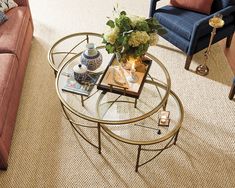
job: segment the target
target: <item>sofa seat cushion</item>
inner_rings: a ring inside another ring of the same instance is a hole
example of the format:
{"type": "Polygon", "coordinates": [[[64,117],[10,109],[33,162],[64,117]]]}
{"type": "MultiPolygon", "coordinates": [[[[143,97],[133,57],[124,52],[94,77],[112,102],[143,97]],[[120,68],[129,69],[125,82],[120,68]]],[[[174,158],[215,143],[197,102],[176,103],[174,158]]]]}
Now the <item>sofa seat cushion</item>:
{"type": "MultiPolygon", "coordinates": [[[[165,6],[161,8],[157,10],[157,11],[154,15],[154,17],[156,17],[160,23],[160,24],[174,32],[183,38],[187,39],[185,40],[190,40],[192,35],[194,26],[196,22],[206,17],[207,17],[207,15],[179,8],[171,6],[165,6]]],[[[212,31],[212,27],[208,24],[203,24],[203,27],[200,28],[198,37],[202,37],[206,35],[212,31]]],[[[233,22],[234,22],[234,16],[230,15],[231,16],[227,16],[223,17],[224,23],[225,21],[225,26],[233,22]]]]}
{"type": "Polygon", "coordinates": [[[0,136],[1,136],[3,131],[4,125],[5,120],[8,109],[9,103],[14,93],[12,93],[12,89],[13,89],[17,72],[18,68],[18,61],[15,55],[13,54],[0,54],[0,136]]]}
{"type": "Polygon", "coordinates": [[[8,21],[2,25],[1,24],[0,31],[0,52],[3,53],[12,53],[17,55],[17,57],[20,57],[21,50],[23,45],[24,38],[27,28],[28,21],[30,17],[29,10],[25,7],[16,7],[16,8],[9,10],[6,14],[8,18],[8,21]]]}

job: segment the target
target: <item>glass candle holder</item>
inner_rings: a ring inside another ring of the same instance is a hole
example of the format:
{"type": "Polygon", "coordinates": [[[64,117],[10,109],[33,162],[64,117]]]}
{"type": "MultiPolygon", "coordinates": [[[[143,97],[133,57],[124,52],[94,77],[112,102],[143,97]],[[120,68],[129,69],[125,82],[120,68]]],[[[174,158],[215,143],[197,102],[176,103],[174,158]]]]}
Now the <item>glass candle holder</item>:
{"type": "Polygon", "coordinates": [[[138,77],[136,73],[135,64],[135,62],[132,62],[132,65],[130,69],[130,74],[128,78],[129,82],[134,83],[138,81],[138,77]]]}
{"type": "Polygon", "coordinates": [[[161,111],[159,114],[159,120],[158,125],[161,126],[169,126],[170,121],[169,114],[170,116],[170,112],[168,111],[161,111]]]}

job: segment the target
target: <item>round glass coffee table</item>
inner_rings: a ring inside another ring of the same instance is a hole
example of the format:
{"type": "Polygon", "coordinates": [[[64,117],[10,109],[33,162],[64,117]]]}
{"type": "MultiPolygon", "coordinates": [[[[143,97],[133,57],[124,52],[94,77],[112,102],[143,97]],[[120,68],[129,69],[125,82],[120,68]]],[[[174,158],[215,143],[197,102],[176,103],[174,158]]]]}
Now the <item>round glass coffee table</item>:
{"type": "MultiPolygon", "coordinates": [[[[76,132],[91,145],[97,148],[99,153],[101,153],[102,143],[102,133],[103,131],[113,138],[125,143],[137,146],[137,156],[135,168],[137,173],[139,167],[151,161],[163,151],[176,143],[179,131],[182,124],[184,113],[182,103],[178,97],[171,89],[171,82],[169,74],[164,65],[155,57],[147,52],[146,57],[152,60],[152,64],[144,84],[143,89],[138,99],[100,90],[94,87],[88,96],[80,95],[65,91],[63,89],[69,77],[73,77],[72,68],[79,63],[82,51],[70,54],[73,51],[69,50],[67,54],[72,56],[60,65],[56,77],[56,90],[61,103],[62,108],[66,117],[76,132]],[[148,160],[140,164],[140,155],[141,151],[156,151],[156,155],[148,160]],[[166,111],[170,113],[169,118],[169,126],[164,126],[159,123],[160,114],[166,111]],[[152,146],[161,147],[152,149],[152,146]],[[92,131],[96,133],[91,134],[92,131]],[[96,139],[93,138],[95,134],[96,139]]],[[[93,73],[102,75],[105,69],[108,65],[112,55],[108,54],[102,45],[96,48],[103,54],[103,62],[100,68],[93,73]]],[[[56,51],[51,50],[49,54],[52,53],[63,54],[62,51],[56,51]]],[[[71,38],[67,36],[66,40],[71,38]]]]}

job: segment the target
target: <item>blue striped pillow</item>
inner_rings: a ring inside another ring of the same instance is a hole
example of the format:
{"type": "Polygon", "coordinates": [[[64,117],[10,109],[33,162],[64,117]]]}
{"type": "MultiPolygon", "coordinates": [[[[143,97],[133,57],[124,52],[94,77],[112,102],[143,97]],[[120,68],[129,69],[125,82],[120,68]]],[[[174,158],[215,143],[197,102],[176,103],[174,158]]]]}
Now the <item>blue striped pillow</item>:
{"type": "Polygon", "coordinates": [[[4,23],[8,18],[4,13],[0,11],[0,24],[4,23]]]}

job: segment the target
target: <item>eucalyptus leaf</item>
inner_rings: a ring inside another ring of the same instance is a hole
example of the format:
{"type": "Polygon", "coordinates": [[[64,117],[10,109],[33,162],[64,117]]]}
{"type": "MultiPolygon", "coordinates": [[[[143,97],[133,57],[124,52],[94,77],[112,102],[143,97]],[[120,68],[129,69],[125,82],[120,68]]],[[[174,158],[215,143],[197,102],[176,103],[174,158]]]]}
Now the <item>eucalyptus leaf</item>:
{"type": "Polygon", "coordinates": [[[136,30],[140,31],[144,31],[149,32],[150,30],[150,29],[147,22],[145,21],[140,21],[142,22],[137,22],[135,28],[136,26],[136,30]]]}
{"type": "Polygon", "coordinates": [[[107,20],[109,21],[105,24],[111,27],[112,28],[116,27],[115,26],[115,25],[114,21],[110,20],[107,20]]]}
{"type": "Polygon", "coordinates": [[[114,53],[115,51],[114,45],[113,47],[111,44],[107,44],[106,47],[105,47],[108,53],[114,53]]]}
{"type": "Polygon", "coordinates": [[[102,43],[107,44],[108,43],[103,37],[102,43]]]}
{"type": "Polygon", "coordinates": [[[167,31],[163,28],[161,28],[157,30],[157,32],[159,35],[163,35],[167,33],[167,31]]]}
{"type": "Polygon", "coordinates": [[[125,11],[121,11],[120,14],[121,15],[126,15],[126,12],[125,11]]]}

